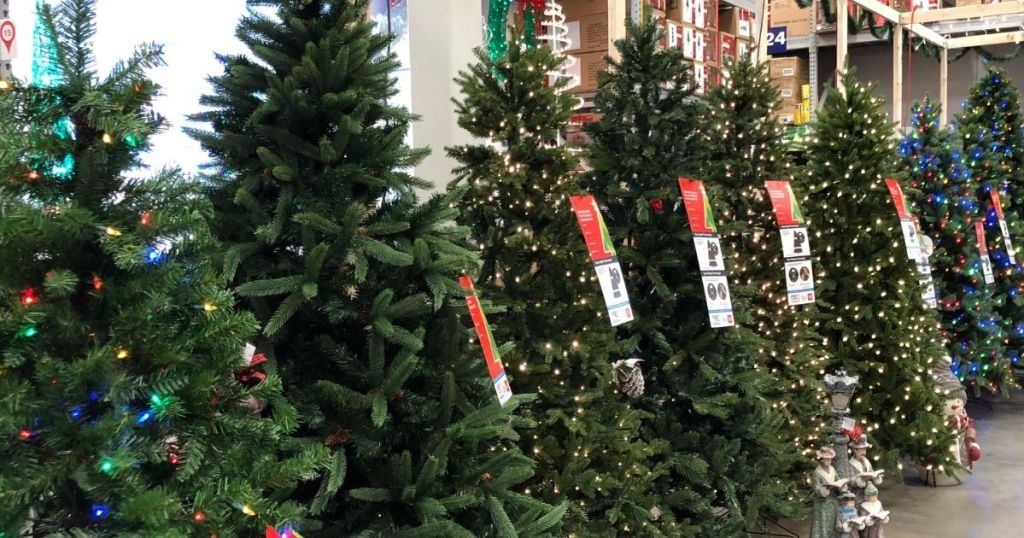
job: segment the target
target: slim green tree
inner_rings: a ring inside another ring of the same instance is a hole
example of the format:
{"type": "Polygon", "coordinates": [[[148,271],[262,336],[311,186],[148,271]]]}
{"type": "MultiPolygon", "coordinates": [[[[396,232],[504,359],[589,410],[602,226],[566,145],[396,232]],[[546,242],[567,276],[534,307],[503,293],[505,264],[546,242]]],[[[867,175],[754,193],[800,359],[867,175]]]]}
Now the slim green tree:
{"type": "Polygon", "coordinates": [[[979,219],[984,219],[984,206],[975,198],[981,183],[967,166],[954,131],[939,127],[940,105],[927,99],[912,108],[908,132],[899,149],[903,164],[920,214],[922,231],[930,238],[934,246],[931,262],[937,285],[939,309],[947,351],[952,359],[954,372],[977,391],[989,387],[1006,387],[1009,370],[1009,354],[1004,344],[1008,336],[998,309],[1006,300],[994,284],[986,284],[974,224],[979,219]]]}
{"type": "MultiPolygon", "coordinates": [[[[638,320],[619,329],[645,361],[648,395],[636,404],[654,417],[645,421],[644,438],[670,448],[658,455],[669,468],[654,484],[661,496],[656,513],[671,514],[676,536],[737,536],[762,515],[798,511],[798,501],[790,498],[789,470],[798,454],[791,440],[779,439],[784,415],[772,411],[771,394],[778,394],[778,385],[766,367],[770,343],[751,329],[750,290],[730,282],[737,327],[711,328],[691,228],[680,204],[679,176],[697,178],[709,153],[701,129],[708,110],[693,98],[693,81],[686,61],[677,49],[659,50],[659,33],[653,21],[627,25],[627,37],[615,44],[622,60],[613,61],[596,97],[595,110],[604,116],[586,129],[593,139],[585,185],[602,203],[608,228],[620,256],[638,320]]],[[[721,198],[710,200],[724,229],[721,198]]],[[[725,259],[732,260],[731,247],[725,246],[725,259]]]]}
{"type": "Polygon", "coordinates": [[[143,44],[102,79],[96,76],[91,41],[95,33],[95,5],[89,0],[65,0],[53,7],[39,4],[33,82],[0,94],[0,107],[14,128],[0,133],[0,309],[0,485],[0,536],[136,536],[247,535],[302,519],[304,508],[279,496],[326,462],[326,449],[287,447],[282,442],[295,428],[297,411],[281,397],[281,379],[270,373],[260,382],[242,384],[235,375],[243,365],[243,345],[258,329],[253,316],[233,309],[235,300],[205,253],[215,246],[206,222],[214,212],[197,187],[172,169],[142,181],[125,178],[139,167],[139,156],[163,122],[150,108],[159,88],[148,77],[148,70],[163,63],[159,45],[143,44]]]}
{"type": "Polygon", "coordinates": [[[212,80],[216,92],[202,99],[212,109],[195,117],[212,125],[212,131],[193,133],[214,156],[219,172],[210,184],[218,215],[215,230],[226,246],[225,265],[242,298],[264,326],[260,344],[280,373],[288,396],[301,411],[301,430],[291,443],[327,445],[332,453],[328,473],[295,489],[292,499],[309,503],[318,523],[308,522],[303,530],[321,527],[322,536],[388,535],[403,536],[542,536],[555,532],[563,512],[511,489],[531,476],[533,463],[512,445],[525,421],[508,413],[527,397],[519,396],[502,409],[489,385],[479,347],[470,347],[458,314],[465,309],[457,276],[475,265],[475,257],[463,244],[466,231],[450,224],[459,192],[418,202],[417,192],[430,184],[409,174],[426,152],[406,146],[405,138],[414,117],[387,101],[397,92],[391,74],[398,62],[388,51],[390,37],[376,34],[366,16],[366,0],[253,1],[237,32],[249,53],[225,58],[225,73],[212,80]],[[273,15],[256,7],[275,7],[273,15]]]}
{"type": "Polygon", "coordinates": [[[831,90],[815,126],[815,138],[809,143],[806,169],[795,186],[815,237],[815,265],[820,279],[819,306],[820,331],[830,352],[829,369],[843,369],[861,379],[852,407],[852,416],[861,422],[891,466],[899,461],[899,454],[910,454],[918,462],[945,463],[946,429],[941,416],[942,403],[927,372],[943,357],[941,327],[936,313],[923,307],[915,263],[908,259],[897,214],[884,179],[900,178],[892,126],[882,109],[882,101],[873,95],[874,85],[860,83],[849,70],[841,75],[845,91],[831,90]]]}
{"type": "Polygon", "coordinates": [[[457,106],[460,127],[489,142],[449,148],[449,153],[460,163],[453,189],[469,189],[459,208],[458,222],[470,228],[481,253],[479,285],[483,296],[506,310],[492,319],[496,340],[515,345],[507,353],[513,390],[536,391],[539,399],[528,407],[538,425],[522,446],[540,463],[538,474],[530,484],[531,494],[554,503],[568,498],[573,509],[570,530],[586,536],[617,536],[648,525],[667,525],[666,521],[650,522],[650,512],[659,497],[653,482],[661,470],[650,467],[649,457],[661,447],[639,440],[641,414],[628,396],[619,392],[613,382],[612,362],[629,359],[630,343],[617,339],[604,308],[600,289],[568,196],[582,193],[576,178],[577,159],[564,147],[554,144],[561,129],[565,129],[576,99],[564,91],[565,79],[546,85],[548,73],[556,70],[565,59],[547,47],[529,48],[517,34],[510,40],[507,55],[495,61],[479,50],[476,62],[456,79],[463,95],[457,106]]]}
{"type": "MultiPolygon", "coordinates": [[[[767,342],[764,365],[780,383],[773,397],[773,408],[787,418],[782,433],[804,456],[807,463],[826,435],[821,426],[825,422],[820,370],[827,364],[828,352],[822,345],[814,320],[815,305],[789,305],[786,282],[787,276],[780,231],[765,182],[791,179],[794,171],[785,148],[782,126],[773,115],[778,106],[778,92],[769,79],[766,64],[754,64],[746,57],[728,67],[730,76],[722,84],[711,89],[707,97],[708,110],[705,137],[710,152],[701,173],[713,187],[709,190],[722,221],[721,229],[731,247],[730,282],[750,294],[750,313],[756,324],[753,329],[767,342]]],[[[796,490],[804,490],[803,465],[794,465],[791,486],[796,490]]],[[[815,230],[808,230],[812,240],[815,230]]],[[[811,250],[818,248],[812,241],[811,250]]]]}

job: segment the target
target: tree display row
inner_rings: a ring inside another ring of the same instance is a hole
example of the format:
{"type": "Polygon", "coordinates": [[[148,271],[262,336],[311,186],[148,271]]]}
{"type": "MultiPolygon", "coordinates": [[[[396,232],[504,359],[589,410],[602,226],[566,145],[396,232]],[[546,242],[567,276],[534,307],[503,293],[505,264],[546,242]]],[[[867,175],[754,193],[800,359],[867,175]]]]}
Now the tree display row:
{"type": "MultiPolygon", "coordinates": [[[[915,262],[904,255],[900,221],[884,179],[903,179],[888,124],[871,89],[845,74],[846,93],[831,92],[802,167],[784,157],[775,91],[764,67],[739,61],[726,81],[698,99],[688,64],[679,50],[663,50],[654,22],[630,23],[594,101],[601,120],[587,126],[588,148],[559,144],[577,103],[562,78],[566,57],[513,32],[501,54],[483,52],[457,79],[459,124],[479,141],[448,149],[459,178],[443,194],[423,195],[430,183],[411,173],[427,152],[406,144],[415,116],[391,103],[397,60],[366,16],[367,0],[252,0],[236,32],[248,51],[226,57],[190,133],[214,159],[200,183],[172,169],[138,180],[139,156],[165,122],[151,107],[158,90],[148,71],[162,62],[158,45],[143,46],[105,78],[97,78],[91,53],[95,0],[62,0],[55,8],[41,7],[33,79],[0,94],[0,258],[10,262],[0,268],[0,431],[12,441],[0,448],[0,535],[531,537],[558,536],[739,536],[763,517],[803,517],[810,462],[832,432],[821,377],[842,368],[861,377],[851,412],[894,466],[905,455],[924,465],[948,465],[948,429],[929,372],[943,356],[938,316],[921,305],[915,262]],[[793,301],[786,234],[774,197],[781,179],[801,231],[812,296],[793,301]],[[505,364],[498,399],[481,355],[505,364]],[[467,315],[467,283],[474,282],[481,308],[467,315]],[[592,229],[569,200],[585,194],[592,229]],[[727,300],[730,314],[709,314],[709,302],[727,300]],[[710,258],[722,287],[705,286],[710,258]]],[[[942,335],[968,343],[962,364],[993,365],[1016,342],[995,319],[1002,304],[967,301],[970,274],[943,299],[942,335]]],[[[952,274],[974,265],[963,227],[988,207],[982,202],[941,213],[935,189],[921,227],[951,233],[937,248],[936,264],[952,274]]],[[[964,174],[948,158],[930,159],[948,140],[926,129],[927,107],[919,136],[904,154],[915,189],[964,174]]],[[[1013,230],[1011,187],[1003,186],[1013,230]]]]}

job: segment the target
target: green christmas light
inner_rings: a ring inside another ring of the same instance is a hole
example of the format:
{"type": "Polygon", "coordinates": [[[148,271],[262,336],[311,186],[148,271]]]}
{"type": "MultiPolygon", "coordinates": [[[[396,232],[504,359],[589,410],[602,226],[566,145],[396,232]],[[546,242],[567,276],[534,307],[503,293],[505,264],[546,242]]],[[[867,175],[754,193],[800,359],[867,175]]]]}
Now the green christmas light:
{"type": "Polygon", "coordinates": [[[104,458],[101,462],[99,466],[99,470],[103,473],[109,476],[112,476],[116,468],[116,464],[113,459],[108,458],[104,458]]]}

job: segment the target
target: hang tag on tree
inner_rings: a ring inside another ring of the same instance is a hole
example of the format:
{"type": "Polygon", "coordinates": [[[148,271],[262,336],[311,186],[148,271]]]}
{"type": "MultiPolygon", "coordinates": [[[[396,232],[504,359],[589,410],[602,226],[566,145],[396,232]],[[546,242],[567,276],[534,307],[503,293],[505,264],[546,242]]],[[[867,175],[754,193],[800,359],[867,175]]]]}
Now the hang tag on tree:
{"type": "Polygon", "coordinates": [[[701,181],[681,178],[678,180],[684,206],[693,236],[711,327],[715,328],[735,326],[735,322],[725,264],[725,259],[715,221],[708,197],[701,181]]]}
{"type": "Polygon", "coordinates": [[[810,235],[807,230],[802,213],[789,181],[766,181],[765,183],[780,230],[784,262],[784,276],[787,292],[788,305],[801,305],[815,302],[814,276],[811,258],[810,235]]]}
{"type": "Polygon", "coordinates": [[[908,257],[911,261],[916,263],[920,255],[920,241],[916,225],[913,220],[909,211],[902,189],[897,180],[889,178],[886,183],[897,212],[898,217],[900,221],[907,253],[908,257]]]}
{"type": "Polygon", "coordinates": [[[490,378],[495,389],[499,403],[503,406],[512,396],[512,392],[500,358],[499,351],[495,343],[487,320],[475,291],[472,279],[464,274],[460,279],[460,283],[466,293],[465,300],[479,341],[481,345],[490,378]]]}
{"type": "Polygon", "coordinates": [[[998,222],[1005,246],[1007,257],[1010,263],[1015,265],[1015,251],[1011,239],[1006,219],[1003,210],[999,193],[995,188],[989,191],[993,206],[995,210],[998,222]]]}
{"type": "Polygon", "coordinates": [[[983,220],[979,219],[974,221],[977,242],[981,266],[985,283],[990,284],[994,283],[994,275],[985,236],[983,220]]]}
{"type": "Polygon", "coordinates": [[[634,317],[627,291],[622,270],[616,255],[613,244],[593,195],[569,196],[572,208],[576,216],[597,274],[610,321],[613,327],[632,321],[634,317]]]}
{"type": "Polygon", "coordinates": [[[919,251],[920,255],[916,263],[919,276],[919,284],[921,291],[921,298],[926,308],[933,309],[938,309],[938,300],[930,265],[930,257],[934,250],[934,244],[930,237],[922,233],[919,221],[915,215],[914,220],[918,234],[920,246],[919,251]]]}

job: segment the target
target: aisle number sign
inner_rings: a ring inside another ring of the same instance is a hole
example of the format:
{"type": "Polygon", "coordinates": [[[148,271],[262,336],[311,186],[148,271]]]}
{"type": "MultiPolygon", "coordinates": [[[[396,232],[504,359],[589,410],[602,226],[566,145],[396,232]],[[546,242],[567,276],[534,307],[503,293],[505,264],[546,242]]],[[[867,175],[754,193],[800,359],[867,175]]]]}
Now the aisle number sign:
{"type": "Polygon", "coordinates": [[[765,183],[776,217],[780,230],[784,262],[784,277],[786,284],[788,305],[795,305],[815,303],[814,279],[811,258],[810,236],[797,200],[788,181],[766,181],[765,183]]]}
{"type": "Polygon", "coordinates": [[[0,61],[8,61],[17,57],[17,51],[16,30],[14,22],[10,19],[0,19],[0,61]]]}
{"type": "Polygon", "coordinates": [[[492,384],[495,388],[499,403],[503,406],[512,396],[512,392],[500,358],[499,350],[496,345],[484,312],[475,291],[472,279],[464,274],[460,279],[460,283],[466,294],[465,299],[477,336],[482,348],[484,357],[492,384]]]}
{"type": "Polygon", "coordinates": [[[715,328],[735,326],[735,320],[731,300],[731,293],[727,282],[725,262],[717,227],[707,194],[701,181],[682,178],[678,180],[684,206],[693,236],[711,327],[715,328]]]}
{"type": "Polygon", "coordinates": [[[931,241],[927,240],[924,249],[918,221],[911,214],[901,187],[897,180],[890,178],[885,181],[894,204],[900,223],[908,258],[917,266],[919,284],[921,289],[921,296],[926,308],[937,308],[938,303],[931,271],[929,258],[931,241]]]}
{"type": "Polygon", "coordinates": [[[634,317],[625,284],[624,276],[610,237],[595,199],[592,195],[570,196],[571,205],[580,227],[599,281],[611,325],[616,326],[632,321],[634,317]]]}
{"type": "Polygon", "coordinates": [[[1003,211],[999,194],[997,190],[991,189],[990,196],[996,213],[1001,233],[1003,238],[1008,259],[1011,264],[1016,264],[1014,247],[1013,247],[1007,223],[1003,211]]]}
{"type": "Polygon", "coordinates": [[[779,27],[772,27],[768,29],[767,40],[767,53],[772,55],[784,53],[788,51],[787,38],[787,27],[783,26],[779,27]]]}

